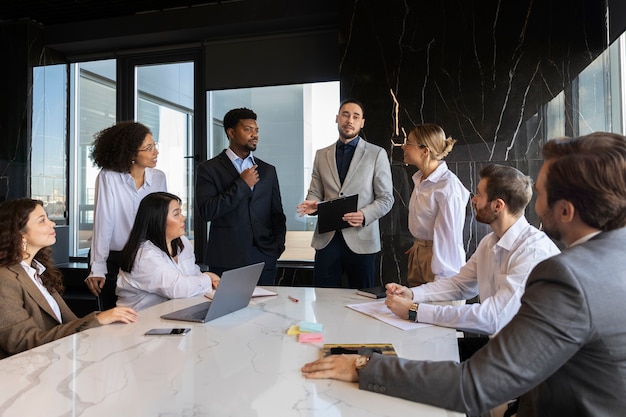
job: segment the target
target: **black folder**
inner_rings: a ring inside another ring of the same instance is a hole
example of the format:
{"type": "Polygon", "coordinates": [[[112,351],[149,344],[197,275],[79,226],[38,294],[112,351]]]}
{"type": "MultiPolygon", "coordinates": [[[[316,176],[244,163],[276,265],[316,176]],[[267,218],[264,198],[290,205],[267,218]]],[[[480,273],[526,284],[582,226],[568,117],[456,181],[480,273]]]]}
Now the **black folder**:
{"type": "Polygon", "coordinates": [[[358,199],[358,195],[350,195],[352,196],[342,197],[318,203],[318,233],[324,233],[349,227],[350,227],[349,223],[342,220],[344,214],[357,211],[358,199]]]}

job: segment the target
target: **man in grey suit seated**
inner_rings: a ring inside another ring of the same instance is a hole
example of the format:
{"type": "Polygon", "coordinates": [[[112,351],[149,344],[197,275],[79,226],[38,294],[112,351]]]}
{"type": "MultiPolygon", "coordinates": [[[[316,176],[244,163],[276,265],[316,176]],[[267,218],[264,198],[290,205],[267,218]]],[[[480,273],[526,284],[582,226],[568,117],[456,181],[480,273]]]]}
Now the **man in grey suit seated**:
{"type": "Polygon", "coordinates": [[[530,274],[518,313],[489,343],[466,361],[459,363],[450,361],[438,362],[415,361],[375,354],[370,357],[358,355],[334,355],[305,365],[301,370],[306,378],[332,378],[347,381],[359,381],[360,388],[475,415],[521,395],[517,416],[619,416],[626,410],[626,328],[623,314],[626,297],[626,156],[626,137],[609,133],[596,133],[576,138],[554,140],[544,144],[543,153],[545,161],[539,173],[536,185],[537,198],[535,208],[548,235],[561,240],[567,247],[563,252],[538,264],[530,274]]]}

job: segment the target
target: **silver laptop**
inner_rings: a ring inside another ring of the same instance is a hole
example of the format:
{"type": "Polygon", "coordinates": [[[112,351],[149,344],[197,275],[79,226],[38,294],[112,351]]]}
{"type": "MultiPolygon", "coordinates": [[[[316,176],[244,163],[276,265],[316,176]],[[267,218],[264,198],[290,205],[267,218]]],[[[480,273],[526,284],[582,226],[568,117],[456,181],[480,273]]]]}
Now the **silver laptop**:
{"type": "Polygon", "coordinates": [[[227,271],[222,274],[219,286],[215,291],[212,301],[202,303],[161,316],[164,319],[202,323],[207,322],[244,308],[248,305],[254,291],[256,285],[264,267],[264,262],[259,263],[227,271]]]}

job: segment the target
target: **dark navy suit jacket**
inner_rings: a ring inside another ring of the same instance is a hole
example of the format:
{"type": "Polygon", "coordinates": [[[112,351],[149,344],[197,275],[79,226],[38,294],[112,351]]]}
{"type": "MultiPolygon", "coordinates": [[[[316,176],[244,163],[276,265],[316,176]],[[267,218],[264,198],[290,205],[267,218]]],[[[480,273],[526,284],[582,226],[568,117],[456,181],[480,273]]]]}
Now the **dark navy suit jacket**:
{"type": "Polygon", "coordinates": [[[250,249],[254,245],[264,254],[278,259],[285,249],[286,219],[283,210],[276,168],[258,158],[254,159],[258,167],[259,181],[252,190],[242,179],[224,150],[221,154],[200,164],[197,168],[196,187],[196,207],[202,219],[210,223],[210,230],[203,261],[208,266],[229,269],[246,265],[250,249]]]}

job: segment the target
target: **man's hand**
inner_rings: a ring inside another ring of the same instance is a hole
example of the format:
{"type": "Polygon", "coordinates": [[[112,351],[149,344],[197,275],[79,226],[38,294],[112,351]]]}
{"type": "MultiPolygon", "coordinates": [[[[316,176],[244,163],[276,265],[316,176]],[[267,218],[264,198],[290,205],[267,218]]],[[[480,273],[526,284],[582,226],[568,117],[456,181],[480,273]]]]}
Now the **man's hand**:
{"type": "Polygon", "coordinates": [[[301,204],[297,206],[297,212],[299,215],[301,217],[305,215],[309,215],[314,213],[317,212],[318,203],[319,202],[310,200],[306,200],[301,203],[301,204]]]}
{"type": "Polygon", "coordinates": [[[362,226],[364,222],[364,216],[363,212],[359,210],[360,211],[348,213],[346,213],[341,219],[351,225],[349,226],[355,227],[362,226]]]}
{"type": "Polygon", "coordinates": [[[259,180],[259,175],[257,169],[257,165],[255,165],[247,169],[243,170],[240,176],[246,183],[249,187],[253,187],[259,180]]]}
{"type": "Polygon", "coordinates": [[[413,303],[413,301],[401,295],[390,295],[388,294],[386,300],[385,298],[385,303],[388,309],[392,311],[394,314],[403,319],[408,319],[409,308],[413,303]]]}
{"type": "Polygon", "coordinates": [[[350,382],[355,382],[359,379],[355,364],[356,360],[360,355],[352,354],[349,355],[344,354],[340,355],[331,355],[313,362],[305,364],[301,370],[305,378],[310,379],[333,379],[350,382]]]}
{"type": "Polygon", "coordinates": [[[391,295],[402,296],[411,300],[413,299],[413,292],[409,288],[396,283],[387,283],[385,286],[387,296],[391,295]]]}
{"type": "Polygon", "coordinates": [[[85,282],[91,292],[97,297],[99,296],[103,287],[105,283],[105,279],[106,278],[102,277],[91,276],[87,278],[86,277],[85,282]]]}

